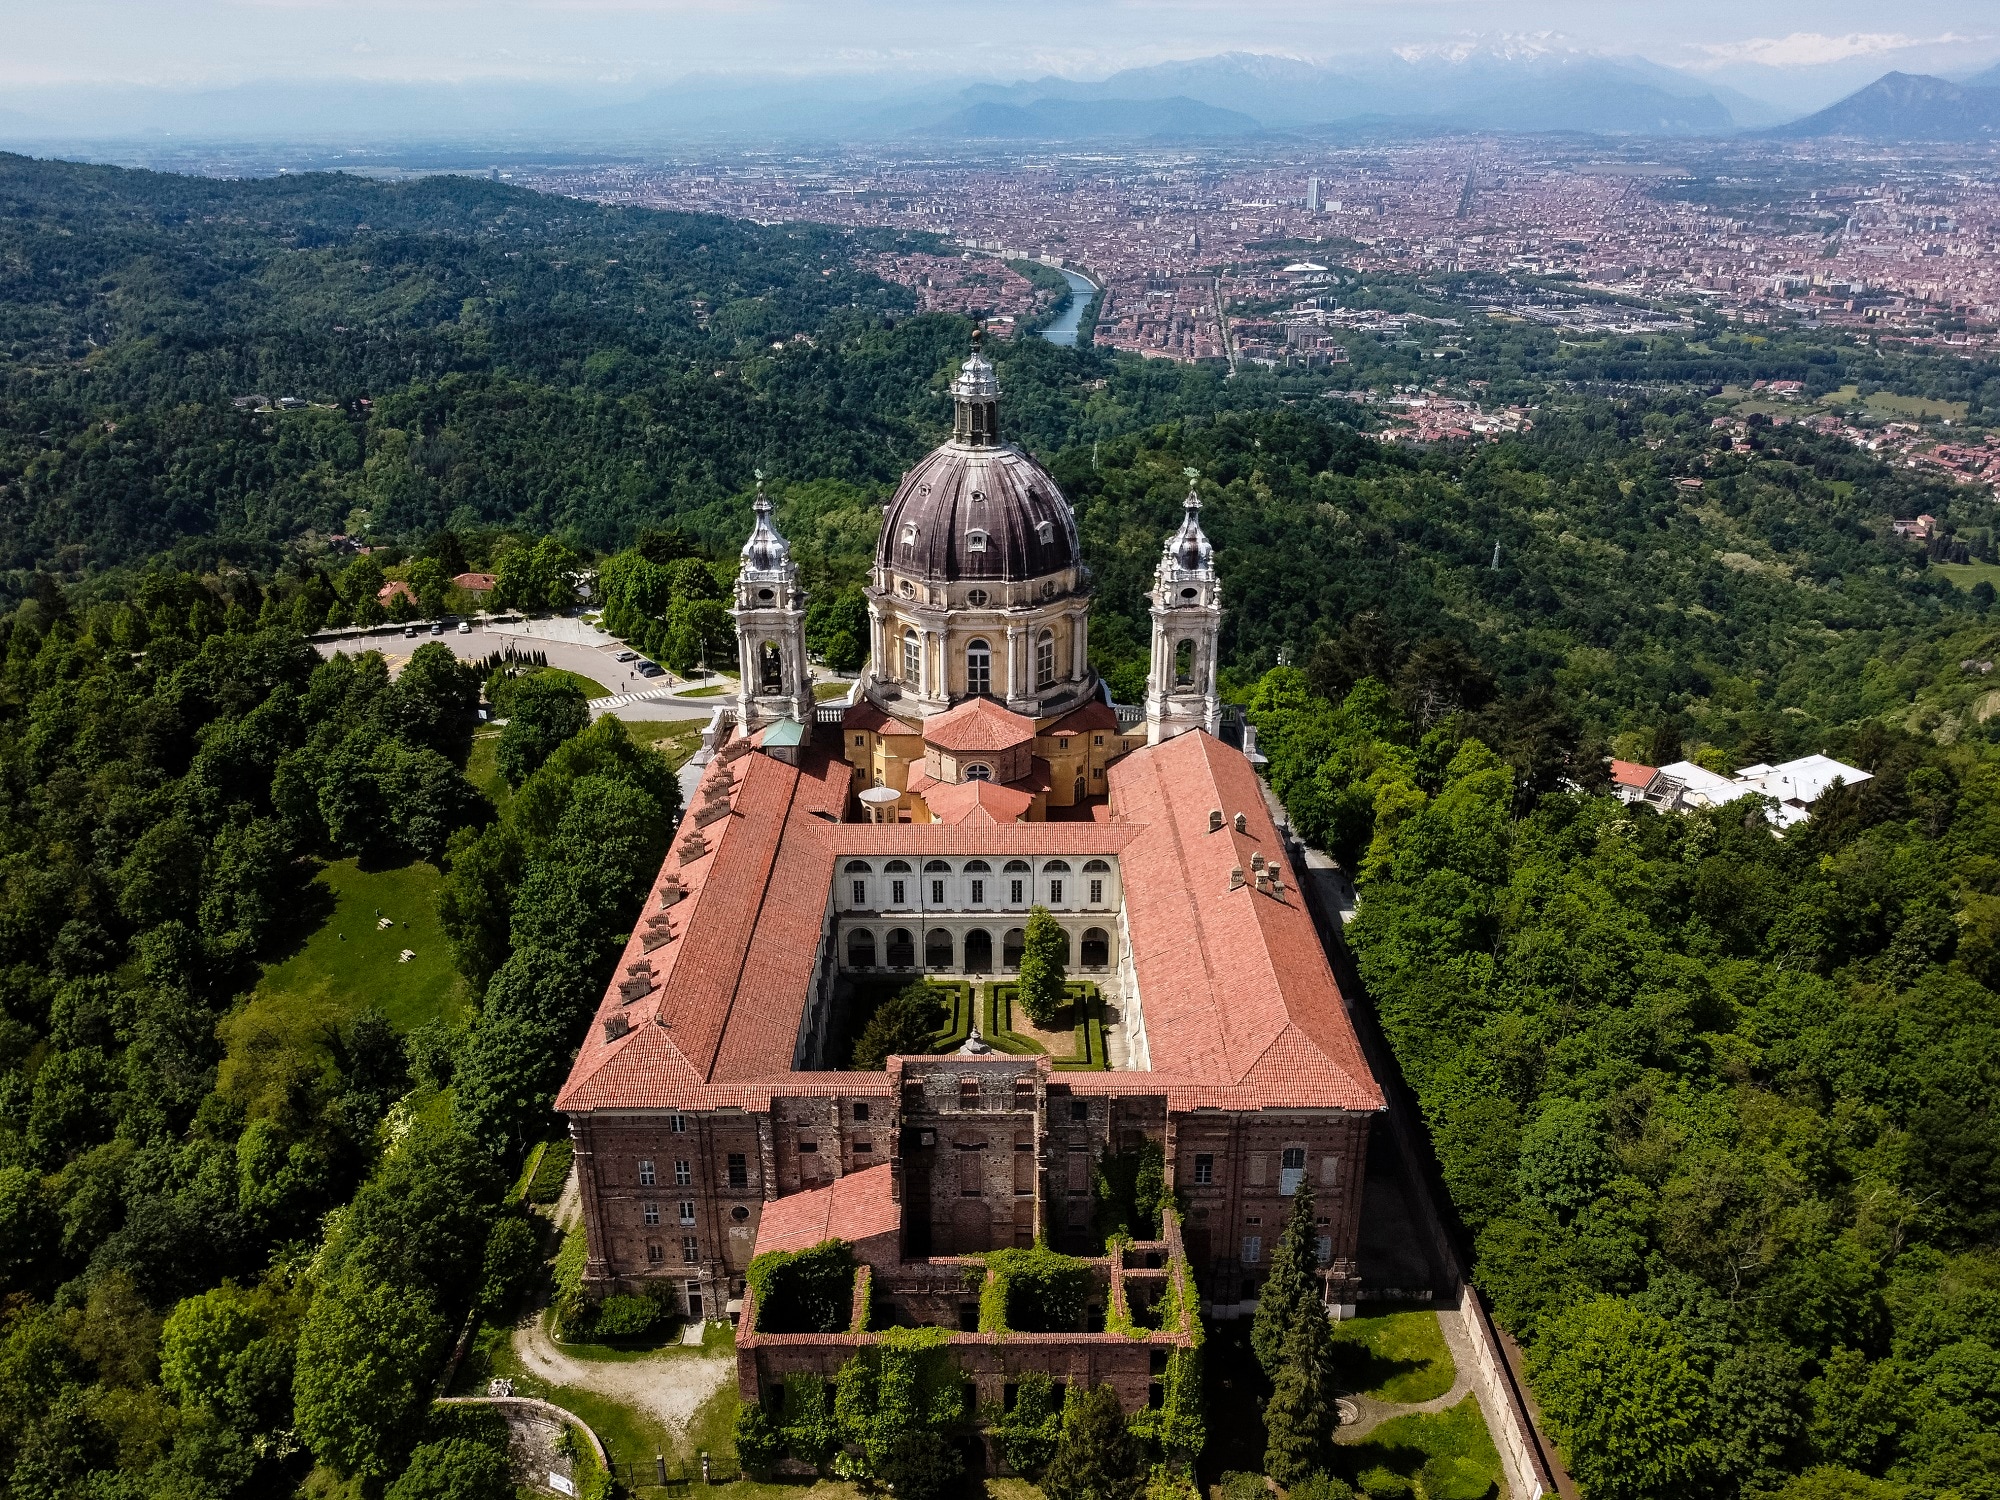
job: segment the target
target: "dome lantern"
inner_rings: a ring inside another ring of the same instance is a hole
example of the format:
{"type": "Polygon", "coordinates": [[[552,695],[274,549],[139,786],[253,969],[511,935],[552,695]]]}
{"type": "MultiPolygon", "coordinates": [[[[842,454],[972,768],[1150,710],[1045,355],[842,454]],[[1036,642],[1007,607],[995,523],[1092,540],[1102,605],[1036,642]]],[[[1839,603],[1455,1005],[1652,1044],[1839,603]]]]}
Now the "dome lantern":
{"type": "Polygon", "coordinates": [[[999,390],[996,373],[981,351],[984,331],[976,326],[972,335],[973,348],[950,387],[955,406],[954,441],[980,447],[990,447],[998,444],[997,414],[999,390]]]}

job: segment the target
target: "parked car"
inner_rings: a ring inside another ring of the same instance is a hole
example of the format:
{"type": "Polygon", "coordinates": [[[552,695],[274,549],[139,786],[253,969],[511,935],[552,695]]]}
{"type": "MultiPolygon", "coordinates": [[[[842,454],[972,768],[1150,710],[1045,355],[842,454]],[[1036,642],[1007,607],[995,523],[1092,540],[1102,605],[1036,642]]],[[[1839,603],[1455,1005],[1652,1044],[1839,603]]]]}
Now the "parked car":
{"type": "Polygon", "coordinates": [[[623,663],[632,662],[639,659],[638,653],[630,651],[625,651],[617,654],[616,661],[623,663]]]}
{"type": "Polygon", "coordinates": [[[419,631],[416,625],[412,624],[407,626],[404,632],[404,639],[414,639],[418,637],[419,631]]]}
{"type": "Polygon", "coordinates": [[[434,636],[439,636],[446,632],[443,622],[433,622],[430,628],[430,634],[434,636]]]}
{"type": "Polygon", "coordinates": [[[472,633],[472,626],[470,621],[460,621],[457,626],[457,633],[463,635],[472,633]]]}
{"type": "Polygon", "coordinates": [[[663,675],[663,669],[647,660],[641,663],[636,669],[642,677],[650,678],[663,675]]]}

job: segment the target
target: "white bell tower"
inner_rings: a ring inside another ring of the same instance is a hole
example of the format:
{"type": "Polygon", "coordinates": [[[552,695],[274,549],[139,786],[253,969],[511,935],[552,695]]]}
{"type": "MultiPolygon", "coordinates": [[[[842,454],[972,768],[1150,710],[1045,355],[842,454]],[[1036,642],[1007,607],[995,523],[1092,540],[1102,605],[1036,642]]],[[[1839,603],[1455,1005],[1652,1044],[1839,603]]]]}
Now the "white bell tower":
{"type": "Polygon", "coordinates": [[[1189,482],[1181,529],[1166,542],[1151,593],[1152,640],[1151,661],[1145,705],[1148,743],[1153,745],[1190,730],[1203,729],[1214,736],[1220,732],[1220,703],[1217,680],[1221,601],[1211,545],[1199,525],[1200,499],[1194,483],[1198,470],[1185,469],[1189,482]]]}
{"type": "Polygon", "coordinates": [[[806,603],[788,547],[771,522],[772,505],[764,494],[760,469],[753,529],[742,550],[733,608],[739,652],[738,722],[746,734],[788,718],[800,724],[805,739],[810,737],[816,710],[805,646],[806,603]]]}

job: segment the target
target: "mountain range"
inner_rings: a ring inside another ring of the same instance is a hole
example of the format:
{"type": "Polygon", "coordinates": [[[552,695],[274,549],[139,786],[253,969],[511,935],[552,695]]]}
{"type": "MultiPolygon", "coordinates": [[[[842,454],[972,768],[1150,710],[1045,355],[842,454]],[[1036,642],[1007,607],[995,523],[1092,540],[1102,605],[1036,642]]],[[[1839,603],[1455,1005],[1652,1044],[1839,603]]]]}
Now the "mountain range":
{"type": "Polygon", "coordinates": [[[1833,135],[1889,139],[1973,140],[1992,135],[2000,111],[2000,66],[1959,84],[1922,74],[1890,73],[1803,119],[1736,89],[1714,75],[1665,67],[1642,57],[1603,55],[1540,36],[1473,45],[1362,54],[1326,62],[1235,52],[1124,70],[1093,81],[1050,76],[1008,83],[863,74],[812,76],[689,75],[668,83],[573,87],[500,81],[411,84],[329,79],[181,91],[100,85],[14,90],[0,113],[0,146],[62,150],[92,142],[278,142],[375,149],[398,143],[510,151],[640,149],[667,142],[1219,140],[1267,135],[1390,135],[1463,130],[1686,137],[1765,129],[1789,137],[1833,135]]]}

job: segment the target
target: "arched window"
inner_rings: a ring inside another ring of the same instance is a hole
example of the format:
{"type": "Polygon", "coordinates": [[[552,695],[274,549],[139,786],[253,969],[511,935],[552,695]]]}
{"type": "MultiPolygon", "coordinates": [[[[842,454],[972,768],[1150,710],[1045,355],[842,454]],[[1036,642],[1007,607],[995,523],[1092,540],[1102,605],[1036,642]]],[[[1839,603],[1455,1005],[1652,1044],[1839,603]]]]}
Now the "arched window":
{"type": "Polygon", "coordinates": [[[929,969],[949,969],[953,966],[954,947],[953,934],[946,928],[932,928],[927,931],[925,938],[925,967],[929,969]]]}
{"type": "Polygon", "coordinates": [[[856,874],[866,875],[872,872],[872,867],[866,860],[849,860],[845,865],[845,872],[851,875],[856,874]]]}
{"type": "Polygon", "coordinates": [[[760,683],[760,692],[781,693],[784,689],[782,656],[776,643],[767,641],[761,644],[758,652],[760,683]]]}
{"type": "Polygon", "coordinates": [[[915,686],[921,682],[922,657],[920,640],[916,632],[910,631],[905,634],[903,645],[903,672],[902,677],[905,684],[915,686]]]}
{"type": "Polygon", "coordinates": [[[1073,803],[1081,803],[1087,798],[1087,785],[1085,779],[1080,775],[1073,780],[1073,803]]]}
{"type": "Polygon", "coordinates": [[[912,934],[908,930],[899,928],[888,931],[886,943],[886,964],[892,968],[910,968],[915,966],[915,952],[912,934]]]}
{"type": "Polygon", "coordinates": [[[975,529],[968,531],[966,539],[968,552],[977,553],[984,553],[987,549],[988,534],[984,530],[975,529]]]}
{"type": "Polygon", "coordinates": [[[850,967],[861,968],[871,968],[875,966],[876,956],[876,945],[872,932],[862,929],[851,930],[848,940],[848,962],[850,967]]]}
{"type": "Polygon", "coordinates": [[[885,867],[885,872],[892,874],[910,872],[911,866],[905,861],[898,859],[889,862],[885,867]]]}
{"type": "Polygon", "coordinates": [[[991,866],[982,859],[974,859],[967,862],[963,868],[965,873],[972,874],[986,874],[991,872],[991,866]]]}
{"type": "Polygon", "coordinates": [[[1044,866],[1045,871],[1056,873],[1068,873],[1072,867],[1065,861],[1060,859],[1051,859],[1046,862],[1044,866]]]}
{"type": "Polygon", "coordinates": [[[991,767],[982,763],[974,763],[966,766],[963,772],[964,778],[969,781],[991,781],[992,773],[991,767]]]}
{"type": "Polygon", "coordinates": [[[1042,544],[1052,544],[1055,538],[1053,521],[1046,519],[1035,522],[1037,537],[1042,544]]]}
{"type": "Polygon", "coordinates": [[[1006,970],[1015,970],[1019,968],[1025,945],[1025,931],[1021,928],[1012,928],[1004,932],[1002,946],[1002,967],[1006,970]]]}
{"type": "Polygon", "coordinates": [[[1086,969],[1103,969],[1109,965],[1109,938],[1105,929],[1093,927],[1085,930],[1082,936],[1080,947],[1081,966],[1086,969]]]}
{"type": "Polygon", "coordinates": [[[1174,679],[1176,686],[1188,686],[1193,684],[1194,678],[1195,646],[1192,640],[1185,639],[1176,644],[1174,658],[1174,679]]]}
{"type": "Polygon", "coordinates": [[[991,973],[993,965],[993,948],[991,934],[984,929],[974,929],[965,934],[964,967],[968,973],[991,973]]]}
{"type": "Polygon", "coordinates": [[[934,859],[926,862],[924,869],[926,874],[950,874],[951,866],[944,860],[934,859]]]}
{"type": "Polygon", "coordinates": [[[966,656],[967,693],[974,696],[983,696],[991,693],[991,652],[988,642],[983,639],[975,639],[968,644],[966,656]]]}
{"type": "Polygon", "coordinates": [[[1039,637],[1036,646],[1036,680],[1039,688],[1048,688],[1056,682],[1055,664],[1055,641],[1052,631],[1044,630],[1039,637]]]}
{"type": "Polygon", "coordinates": [[[913,558],[915,545],[917,540],[917,527],[912,523],[906,523],[903,527],[899,539],[903,557],[907,559],[913,558]]]}
{"type": "Polygon", "coordinates": [[[1008,873],[1024,873],[1030,871],[1030,865],[1024,860],[1014,859],[1006,862],[1003,870],[1008,873]]]}
{"type": "Polygon", "coordinates": [[[1110,868],[1106,860],[1094,858],[1085,863],[1082,868],[1085,873],[1108,873],[1110,868]]]}

